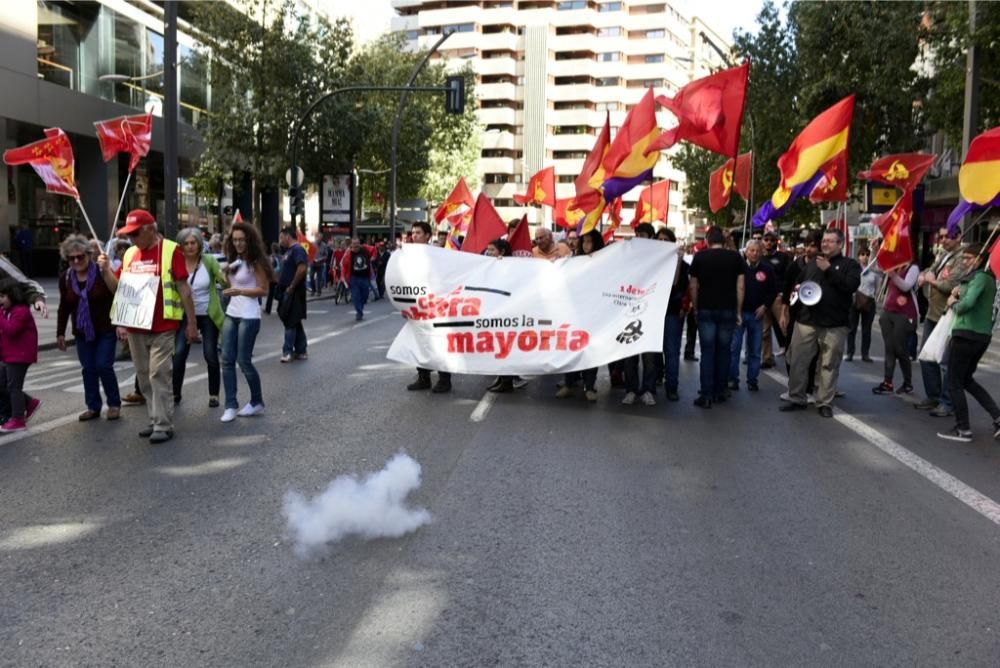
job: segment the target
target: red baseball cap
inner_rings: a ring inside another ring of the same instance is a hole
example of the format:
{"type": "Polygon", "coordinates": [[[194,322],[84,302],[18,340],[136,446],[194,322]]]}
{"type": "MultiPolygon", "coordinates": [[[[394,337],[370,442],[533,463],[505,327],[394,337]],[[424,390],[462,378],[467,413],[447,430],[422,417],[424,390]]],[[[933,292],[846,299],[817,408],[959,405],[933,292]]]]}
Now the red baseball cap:
{"type": "Polygon", "coordinates": [[[156,225],[155,219],[148,211],[140,209],[135,209],[128,213],[126,220],[126,224],[117,232],[117,236],[124,236],[136,232],[146,225],[156,225]]]}

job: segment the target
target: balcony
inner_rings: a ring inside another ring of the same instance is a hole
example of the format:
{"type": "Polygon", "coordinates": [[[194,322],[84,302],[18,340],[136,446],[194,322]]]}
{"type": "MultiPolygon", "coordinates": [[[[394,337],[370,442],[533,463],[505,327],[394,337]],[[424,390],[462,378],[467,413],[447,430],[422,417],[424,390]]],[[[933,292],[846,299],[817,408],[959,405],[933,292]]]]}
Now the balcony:
{"type": "Polygon", "coordinates": [[[571,109],[569,110],[554,110],[547,112],[546,119],[549,124],[555,126],[571,126],[584,125],[594,128],[598,128],[602,127],[605,119],[605,112],[601,111],[582,109],[571,109]]]}
{"type": "Polygon", "coordinates": [[[515,174],[520,173],[521,167],[521,160],[517,160],[513,158],[479,158],[479,171],[482,173],[507,174],[515,174]]]}
{"type": "Polygon", "coordinates": [[[546,149],[552,150],[563,151],[569,150],[576,151],[589,151],[593,146],[596,140],[596,135],[582,134],[554,134],[546,137],[546,149]]]}
{"type": "MultiPolygon", "coordinates": [[[[550,161],[555,167],[556,174],[581,174],[583,167],[584,159],[561,159],[550,161]]],[[[572,184],[557,184],[557,196],[561,197],[559,188],[566,186],[572,189],[572,184]]]]}
{"type": "MultiPolygon", "coordinates": [[[[525,184],[509,183],[501,184],[482,184],[482,190],[491,200],[496,199],[512,199],[514,194],[523,194],[523,190],[527,188],[525,184]]],[[[480,170],[482,164],[480,162],[480,170]]]]}
{"type": "Polygon", "coordinates": [[[472,65],[475,71],[481,76],[503,74],[514,76],[520,75],[523,71],[523,67],[519,68],[518,63],[514,58],[505,57],[499,58],[482,58],[472,61],[472,65]]]}
{"type": "Polygon", "coordinates": [[[503,107],[497,108],[480,108],[477,112],[479,121],[484,125],[522,125],[523,112],[514,109],[503,107]]]}
{"type": "Polygon", "coordinates": [[[509,132],[498,132],[492,131],[482,133],[482,149],[493,149],[520,150],[523,144],[522,137],[509,132]]]}
{"type": "Polygon", "coordinates": [[[488,84],[481,84],[476,87],[476,93],[479,98],[483,100],[508,100],[513,101],[517,99],[518,86],[511,83],[490,83],[488,84]]]}

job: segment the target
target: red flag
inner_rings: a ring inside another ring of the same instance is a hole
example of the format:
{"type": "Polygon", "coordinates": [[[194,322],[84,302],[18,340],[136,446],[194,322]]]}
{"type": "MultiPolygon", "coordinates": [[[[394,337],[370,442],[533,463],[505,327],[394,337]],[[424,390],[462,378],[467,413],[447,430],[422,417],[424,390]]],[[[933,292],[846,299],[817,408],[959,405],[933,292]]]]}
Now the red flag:
{"type": "Polygon", "coordinates": [[[231,223],[243,223],[244,221],[242,217],[239,209],[237,208],[233,216],[231,223]]]}
{"type": "Polygon", "coordinates": [[[741,126],[744,110],[750,62],[746,61],[742,65],[722,71],[694,81],[681,88],[672,99],[661,95],[656,98],[658,103],[669,110],[677,117],[679,125],[659,135],[647,148],[647,152],[669,148],[679,141],[685,140],[709,150],[730,157],[735,157],[738,151],[741,126]]]}
{"type": "Polygon", "coordinates": [[[298,242],[303,248],[306,251],[309,263],[312,264],[317,252],[317,247],[312,243],[308,239],[300,230],[296,230],[296,238],[298,242]]]}
{"type": "Polygon", "coordinates": [[[129,172],[133,171],[142,157],[147,155],[150,149],[151,137],[152,113],[129,116],[122,116],[103,121],[98,121],[94,123],[105,163],[121,152],[128,152],[131,156],[129,166],[129,172]]]}
{"type": "MultiPolygon", "coordinates": [[[[587,211],[579,206],[575,198],[567,198],[563,199],[558,199],[553,210],[553,221],[556,226],[566,229],[577,229],[579,224],[587,215],[587,211]]],[[[603,199],[598,196],[597,200],[603,211],[603,199]]]]}
{"type": "Polygon", "coordinates": [[[936,156],[922,153],[906,153],[889,155],[876,160],[868,170],[858,173],[857,178],[869,181],[875,181],[895,186],[905,191],[916,187],[936,160],[936,156]]]}
{"type": "Polygon", "coordinates": [[[622,208],[622,198],[615,199],[607,209],[609,217],[609,227],[603,234],[603,240],[607,243],[613,238],[614,234],[620,227],[623,221],[621,216],[622,208]]]}
{"type": "Polygon", "coordinates": [[[990,252],[989,261],[989,265],[994,276],[1000,276],[1000,237],[993,244],[990,252]]]}
{"type": "Polygon", "coordinates": [[[70,196],[79,199],[79,193],[75,185],[74,171],[75,163],[72,147],[66,134],[59,128],[44,129],[46,138],[24,146],[4,151],[3,162],[9,165],[29,164],[43,181],[48,192],[70,196]]]}
{"type": "Polygon", "coordinates": [[[711,173],[709,181],[709,202],[711,211],[714,213],[725,207],[729,202],[733,186],[734,172],[734,159],[730,158],[721,166],[711,173]]]}
{"type": "Polygon", "coordinates": [[[507,234],[507,226],[485,194],[480,193],[476,201],[468,231],[462,244],[461,251],[480,254],[485,250],[489,243],[507,234]]]}
{"type": "Polygon", "coordinates": [[[745,200],[749,200],[750,186],[750,181],[752,169],[753,152],[747,152],[738,156],[736,160],[735,171],[735,178],[733,184],[733,190],[745,200]]]}
{"type": "Polygon", "coordinates": [[[669,198],[670,180],[663,180],[646,187],[641,191],[631,226],[636,227],[639,223],[660,221],[666,223],[669,205],[669,198]]]}
{"type": "Polygon", "coordinates": [[[910,236],[910,222],[913,212],[912,189],[905,193],[891,210],[874,221],[881,231],[883,239],[876,256],[879,267],[885,272],[895,268],[912,262],[913,252],[910,236]]]}
{"type": "Polygon", "coordinates": [[[583,164],[580,175],[575,179],[575,200],[588,206],[596,205],[598,199],[602,199],[602,194],[599,189],[604,180],[604,173],[602,167],[602,163],[610,145],[610,115],[608,111],[604,126],[599,134],[595,143],[583,164]]]}
{"type": "Polygon", "coordinates": [[[522,218],[509,237],[509,241],[513,256],[522,257],[532,257],[532,247],[527,216],[523,214],[522,218]]]}
{"type": "Polygon", "coordinates": [[[846,149],[820,167],[822,175],[810,193],[809,198],[812,203],[827,202],[839,202],[846,201],[848,196],[847,183],[848,156],[846,149]]]}
{"type": "Polygon", "coordinates": [[[843,255],[850,257],[850,236],[846,216],[846,211],[841,208],[838,208],[838,214],[836,218],[828,223],[827,230],[840,230],[844,238],[844,246],[843,255]]]}
{"type": "Polygon", "coordinates": [[[526,195],[513,194],[513,199],[519,204],[544,204],[550,206],[555,206],[555,174],[554,167],[550,166],[539,171],[530,178],[526,195]]]}

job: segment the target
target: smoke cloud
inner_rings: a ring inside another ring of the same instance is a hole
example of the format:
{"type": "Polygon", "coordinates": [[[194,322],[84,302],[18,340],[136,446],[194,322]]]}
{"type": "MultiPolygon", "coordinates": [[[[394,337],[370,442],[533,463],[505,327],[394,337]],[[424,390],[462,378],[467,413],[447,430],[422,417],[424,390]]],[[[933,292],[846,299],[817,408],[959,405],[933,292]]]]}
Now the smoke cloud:
{"type": "Polygon", "coordinates": [[[311,500],[297,492],[291,491],[285,495],[283,512],[287,520],[289,532],[295,543],[295,550],[302,557],[325,545],[336,542],[349,535],[356,535],[366,539],[402,536],[429,522],[431,517],[427,510],[420,508],[414,509],[407,506],[405,500],[409,493],[420,487],[421,467],[415,460],[400,452],[390,459],[384,469],[360,479],[352,475],[340,475],[320,494],[311,500]]]}

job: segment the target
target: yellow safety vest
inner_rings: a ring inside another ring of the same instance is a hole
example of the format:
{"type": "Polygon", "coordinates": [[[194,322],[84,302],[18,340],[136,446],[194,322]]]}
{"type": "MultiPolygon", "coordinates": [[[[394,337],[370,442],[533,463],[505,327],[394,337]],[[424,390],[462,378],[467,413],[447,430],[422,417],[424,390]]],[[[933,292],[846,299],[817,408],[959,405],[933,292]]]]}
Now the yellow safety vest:
{"type": "MultiPolygon", "coordinates": [[[[160,274],[162,286],[162,296],[163,316],[165,320],[182,320],[184,313],[182,300],[173,277],[172,268],[172,261],[175,249],[179,246],[174,242],[163,238],[161,244],[160,274]]],[[[126,252],[123,259],[121,274],[125,273],[139,251],[138,247],[132,246],[126,252]]],[[[112,312],[115,311],[114,301],[112,307],[112,312]]]]}

